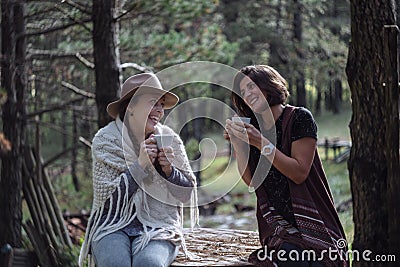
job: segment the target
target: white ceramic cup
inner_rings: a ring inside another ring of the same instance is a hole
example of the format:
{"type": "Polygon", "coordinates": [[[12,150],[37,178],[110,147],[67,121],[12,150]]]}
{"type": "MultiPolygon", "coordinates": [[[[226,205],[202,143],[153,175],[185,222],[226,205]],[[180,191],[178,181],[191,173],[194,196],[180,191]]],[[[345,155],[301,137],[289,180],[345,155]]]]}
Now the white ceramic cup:
{"type": "Polygon", "coordinates": [[[251,118],[247,117],[238,117],[234,116],[236,117],[232,117],[232,122],[242,122],[250,124],[250,122],[251,118]]]}
{"type": "Polygon", "coordinates": [[[172,145],[173,137],[175,136],[171,135],[163,135],[158,134],[154,135],[154,139],[155,138],[157,142],[157,146],[159,149],[163,147],[168,147],[172,145]]]}

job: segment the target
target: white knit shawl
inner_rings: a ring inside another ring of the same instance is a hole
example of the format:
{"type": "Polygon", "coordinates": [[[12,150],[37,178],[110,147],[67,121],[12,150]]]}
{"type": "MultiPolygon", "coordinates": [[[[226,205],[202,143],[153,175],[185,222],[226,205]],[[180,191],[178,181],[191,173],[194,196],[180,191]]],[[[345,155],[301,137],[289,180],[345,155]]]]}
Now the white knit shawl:
{"type": "MultiPolygon", "coordinates": [[[[99,239],[128,225],[137,217],[144,226],[144,232],[139,236],[140,244],[134,254],[145,247],[149,241],[158,239],[169,240],[177,245],[181,245],[185,255],[190,256],[186,249],[182,231],[183,225],[183,206],[181,202],[173,197],[166,186],[167,181],[157,173],[154,168],[145,169],[149,175],[139,182],[139,189],[128,199],[128,176],[124,173],[127,169],[137,158],[125,126],[119,118],[117,119],[98,131],[93,139],[92,146],[93,170],[93,204],[79,258],[79,266],[83,266],[87,257],[89,266],[94,266],[89,250],[91,242],[99,239]],[[111,214],[115,202],[113,194],[117,189],[117,197],[115,215],[111,214]],[[108,209],[107,219],[100,225],[101,215],[108,209]],[[120,184],[121,180],[126,186],[125,192],[121,192],[120,184]],[[104,204],[110,199],[108,207],[104,204]],[[147,226],[152,230],[147,232],[147,226]]],[[[156,127],[155,133],[170,134],[174,135],[172,147],[174,151],[175,158],[172,165],[178,169],[193,183],[194,187],[191,192],[190,205],[191,228],[198,222],[198,218],[196,180],[190,166],[182,140],[172,129],[159,123],[156,127]]]]}

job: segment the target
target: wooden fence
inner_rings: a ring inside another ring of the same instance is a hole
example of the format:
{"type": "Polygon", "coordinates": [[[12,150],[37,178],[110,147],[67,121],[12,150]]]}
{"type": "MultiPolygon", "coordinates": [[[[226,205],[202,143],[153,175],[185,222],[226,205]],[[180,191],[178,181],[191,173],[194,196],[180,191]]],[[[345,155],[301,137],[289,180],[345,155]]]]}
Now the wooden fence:
{"type": "Polygon", "coordinates": [[[42,165],[40,157],[36,155],[32,149],[26,148],[25,155],[23,181],[23,195],[29,209],[30,218],[22,225],[32,244],[41,266],[62,266],[61,258],[64,253],[72,248],[72,243],[67,230],[64,220],[51,184],[42,165]]]}

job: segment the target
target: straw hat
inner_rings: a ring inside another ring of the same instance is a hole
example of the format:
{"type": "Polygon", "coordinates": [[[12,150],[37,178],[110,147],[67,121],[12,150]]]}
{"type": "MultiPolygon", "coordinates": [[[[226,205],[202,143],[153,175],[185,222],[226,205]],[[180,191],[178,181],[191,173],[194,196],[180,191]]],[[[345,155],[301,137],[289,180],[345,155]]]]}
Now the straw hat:
{"type": "Polygon", "coordinates": [[[136,91],[140,94],[154,93],[162,95],[165,97],[164,109],[169,109],[175,106],[179,102],[179,97],[173,93],[167,91],[163,89],[159,80],[155,74],[151,73],[141,73],[130,77],[126,80],[122,86],[121,91],[120,98],[117,100],[108,104],[107,109],[108,114],[115,119],[118,116],[120,104],[125,100],[131,98],[136,91]]]}

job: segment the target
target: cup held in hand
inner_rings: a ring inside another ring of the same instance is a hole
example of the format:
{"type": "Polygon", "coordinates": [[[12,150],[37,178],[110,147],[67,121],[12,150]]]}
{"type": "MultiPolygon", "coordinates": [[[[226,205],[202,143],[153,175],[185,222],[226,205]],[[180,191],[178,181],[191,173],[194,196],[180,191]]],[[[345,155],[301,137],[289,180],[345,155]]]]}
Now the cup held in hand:
{"type": "Polygon", "coordinates": [[[251,118],[247,117],[240,117],[234,116],[236,117],[232,117],[232,122],[239,122],[248,123],[249,125],[251,118]]]}
{"type": "Polygon", "coordinates": [[[168,147],[172,145],[173,137],[175,136],[171,135],[164,135],[156,134],[158,135],[154,135],[155,140],[156,138],[157,146],[159,149],[163,147],[168,147]]]}

